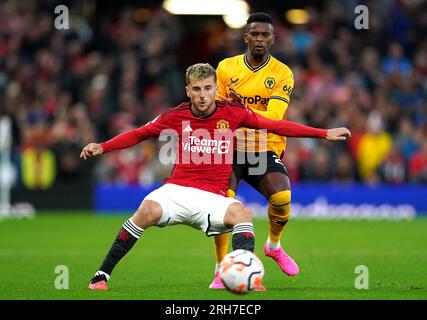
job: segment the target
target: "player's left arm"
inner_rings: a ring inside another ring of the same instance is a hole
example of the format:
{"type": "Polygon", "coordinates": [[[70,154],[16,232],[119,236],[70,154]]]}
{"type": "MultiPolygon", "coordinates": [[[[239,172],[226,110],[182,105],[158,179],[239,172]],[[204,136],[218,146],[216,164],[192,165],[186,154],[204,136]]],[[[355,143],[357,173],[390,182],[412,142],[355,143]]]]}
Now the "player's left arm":
{"type": "Polygon", "coordinates": [[[285,76],[274,88],[269,99],[266,111],[254,110],[254,112],[267,118],[275,120],[280,120],[284,119],[285,114],[287,110],[290,100],[291,95],[294,85],[294,80],[292,72],[288,70],[285,76]]]}
{"type": "Polygon", "coordinates": [[[343,127],[328,129],[316,128],[285,120],[271,120],[255,113],[247,107],[244,109],[247,116],[243,116],[243,121],[242,126],[255,129],[266,129],[270,132],[283,136],[292,137],[303,137],[322,138],[333,141],[340,140],[346,140],[347,136],[351,138],[351,133],[348,129],[343,127]]]}

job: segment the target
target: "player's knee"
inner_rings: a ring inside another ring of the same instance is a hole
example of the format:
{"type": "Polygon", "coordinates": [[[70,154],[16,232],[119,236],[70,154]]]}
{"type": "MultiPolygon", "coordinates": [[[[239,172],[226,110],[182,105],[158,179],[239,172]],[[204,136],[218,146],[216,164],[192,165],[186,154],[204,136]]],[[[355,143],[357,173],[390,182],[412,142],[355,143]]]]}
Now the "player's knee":
{"type": "Polygon", "coordinates": [[[252,222],[253,218],[253,213],[251,209],[247,207],[243,206],[243,208],[237,213],[236,220],[236,224],[239,223],[248,222],[252,222]]]}
{"type": "Polygon", "coordinates": [[[285,190],[276,193],[271,196],[269,200],[269,207],[270,205],[269,215],[273,215],[279,218],[281,218],[286,220],[290,218],[291,191],[289,190],[285,190]]]}
{"type": "Polygon", "coordinates": [[[160,205],[156,203],[151,201],[147,201],[142,204],[135,213],[133,217],[132,216],[132,221],[138,226],[144,229],[156,224],[161,218],[162,214],[162,210],[160,205]]]}
{"type": "Polygon", "coordinates": [[[242,204],[234,203],[228,209],[224,218],[224,224],[226,225],[230,225],[232,226],[239,223],[248,222],[252,222],[253,216],[252,210],[250,208],[246,207],[242,204]]]}

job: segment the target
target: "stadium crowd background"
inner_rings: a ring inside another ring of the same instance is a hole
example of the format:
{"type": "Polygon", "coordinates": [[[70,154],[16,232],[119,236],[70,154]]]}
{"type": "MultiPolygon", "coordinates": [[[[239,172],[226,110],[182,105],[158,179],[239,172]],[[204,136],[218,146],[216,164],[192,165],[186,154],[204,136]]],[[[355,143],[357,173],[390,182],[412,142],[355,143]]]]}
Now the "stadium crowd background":
{"type": "MultiPolygon", "coordinates": [[[[13,160],[17,174],[15,184],[23,184],[28,188],[45,189],[54,184],[78,181],[142,185],[160,181],[170,173],[171,168],[158,162],[158,151],[161,146],[159,142],[145,142],[134,148],[110,154],[88,163],[79,159],[80,148],[89,142],[105,140],[125,130],[139,126],[154,118],[161,112],[186,100],[184,74],[186,67],[197,62],[210,62],[215,68],[221,59],[245,52],[241,29],[229,29],[219,17],[176,17],[162,9],[161,4],[148,1],[144,8],[131,2],[122,1],[120,7],[108,1],[21,1],[5,0],[0,2],[0,115],[9,114],[13,120],[13,160]],[[54,29],[54,7],[64,3],[70,8],[70,30],[54,29]]],[[[427,184],[427,7],[423,1],[383,1],[370,1],[369,30],[356,30],[353,24],[355,7],[359,2],[320,1],[308,9],[312,17],[308,24],[294,25],[287,22],[283,12],[267,5],[275,1],[251,1],[251,11],[266,11],[275,18],[278,37],[272,54],[290,66],[294,73],[295,85],[287,115],[288,119],[318,127],[348,126],[354,135],[347,143],[333,143],[311,139],[289,139],[284,158],[292,183],[304,181],[327,181],[401,184],[407,182],[427,184]]]]}

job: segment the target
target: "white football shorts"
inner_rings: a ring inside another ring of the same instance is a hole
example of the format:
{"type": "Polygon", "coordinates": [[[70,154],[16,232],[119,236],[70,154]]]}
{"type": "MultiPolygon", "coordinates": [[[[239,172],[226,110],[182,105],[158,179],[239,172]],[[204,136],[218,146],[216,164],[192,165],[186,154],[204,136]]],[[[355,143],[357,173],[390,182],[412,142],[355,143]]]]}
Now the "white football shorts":
{"type": "Polygon", "coordinates": [[[163,210],[163,214],[157,226],[164,227],[168,225],[185,224],[202,231],[208,236],[212,236],[218,234],[232,231],[232,228],[226,227],[223,221],[228,207],[232,204],[241,202],[235,199],[226,197],[206,191],[194,188],[168,183],[146,195],[145,200],[150,200],[159,203],[163,210]]]}

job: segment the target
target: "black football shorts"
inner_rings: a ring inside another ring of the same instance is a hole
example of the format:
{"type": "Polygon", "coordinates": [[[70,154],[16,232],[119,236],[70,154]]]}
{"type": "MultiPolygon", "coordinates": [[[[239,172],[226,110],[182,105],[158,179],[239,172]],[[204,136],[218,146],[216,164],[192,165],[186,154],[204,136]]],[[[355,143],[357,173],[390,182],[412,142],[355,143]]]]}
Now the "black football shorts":
{"type": "Polygon", "coordinates": [[[233,157],[233,170],[237,177],[239,181],[243,179],[254,188],[258,190],[258,186],[260,182],[265,176],[267,174],[271,172],[280,172],[288,176],[288,172],[286,168],[282,162],[280,158],[275,152],[271,151],[254,153],[234,152],[233,157]],[[252,168],[254,170],[249,170],[252,168]]]}

